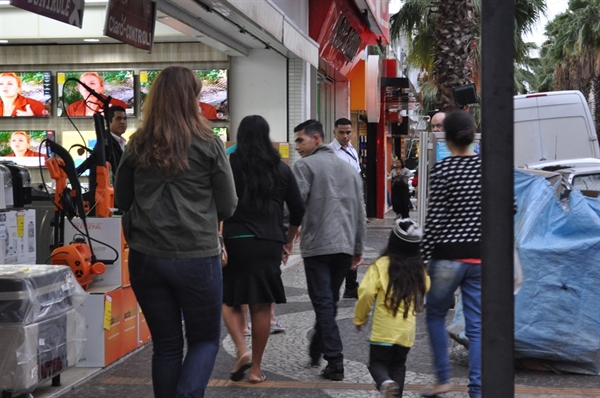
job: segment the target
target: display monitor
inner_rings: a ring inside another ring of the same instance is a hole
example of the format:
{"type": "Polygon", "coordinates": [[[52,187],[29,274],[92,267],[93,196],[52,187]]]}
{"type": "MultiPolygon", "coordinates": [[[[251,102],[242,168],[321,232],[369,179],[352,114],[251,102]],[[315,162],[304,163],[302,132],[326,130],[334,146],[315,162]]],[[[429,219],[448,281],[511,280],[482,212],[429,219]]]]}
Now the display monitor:
{"type": "Polygon", "coordinates": [[[5,71],[0,73],[0,117],[46,117],[51,116],[52,108],[51,72],[38,71],[26,72],[5,71]]]}
{"type": "Polygon", "coordinates": [[[11,161],[24,166],[45,166],[46,159],[52,156],[51,151],[44,145],[42,145],[42,141],[46,139],[54,140],[54,131],[50,130],[37,130],[33,131],[17,130],[11,130],[7,131],[0,131],[0,160],[5,161],[11,161]]]}
{"type": "Polygon", "coordinates": [[[79,80],[105,98],[110,95],[110,106],[120,106],[124,108],[127,115],[135,115],[135,101],[134,78],[133,70],[107,71],[91,71],[64,72],[58,72],[56,76],[57,80],[58,94],[57,114],[61,116],[80,117],[92,117],[97,111],[102,111],[101,102],[98,98],[90,94],[86,88],[77,82],[69,79],[74,78],[79,80]]]}
{"type": "Polygon", "coordinates": [[[226,127],[213,127],[213,131],[223,142],[227,142],[228,140],[228,128],[226,127]]]}
{"type": "MultiPolygon", "coordinates": [[[[74,161],[76,167],[82,164],[89,155],[89,151],[93,150],[96,144],[97,140],[96,132],[92,130],[87,131],[62,131],[62,139],[60,143],[71,155],[74,161]]],[[[130,136],[135,132],[134,128],[129,130],[126,130],[122,137],[128,141],[130,136]]],[[[88,175],[87,171],[81,175],[88,175]]]]}
{"type": "MultiPolygon", "coordinates": [[[[207,119],[215,121],[225,121],[229,120],[228,102],[228,69],[198,69],[194,71],[198,76],[202,83],[202,87],[200,101],[200,108],[207,119]]],[[[160,70],[149,70],[145,71],[140,71],[140,106],[142,105],[147,94],[155,78],[159,74],[160,70]]]]}

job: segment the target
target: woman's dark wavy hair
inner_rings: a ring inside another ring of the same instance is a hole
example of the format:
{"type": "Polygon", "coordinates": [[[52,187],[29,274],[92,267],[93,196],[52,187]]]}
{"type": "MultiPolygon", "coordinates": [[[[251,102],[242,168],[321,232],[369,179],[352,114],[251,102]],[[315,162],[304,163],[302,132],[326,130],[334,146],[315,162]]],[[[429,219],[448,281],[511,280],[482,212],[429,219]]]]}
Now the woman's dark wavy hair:
{"type": "Polygon", "coordinates": [[[274,148],[269,136],[270,129],[268,123],[262,116],[256,115],[247,116],[241,121],[237,133],[237,149],[231,156],[237,158],[241,164],[245,187],[241,204],[250,210],[264,211],[268,209],[270,201],[274,198],[280,176],[279,165],[281,159],[278,151],[274,148]]]}
{"type": "Polygon", "coordinates": [[[476,130],[476,126],[473,117],[465,111],[459,110],[449,113],[443,120],[446,141],[460,148],[467,147],[474,141],[476,130]]]}
{"type": "Polygon", "coordinates": [[[408,317],[411,305],[414,305],[413,310],[413,315],[423,311],[424,305],[424,298],[426,291],[426,283],[424,263],[420,254],[413,256],[400,255],[392,252],[387,247],[381,255],[389,257],[389,266],[388,270],[389,278],[389,282],[384,301],[386,307],[395,317],[397,314],[402,304],[404,309],[403,316],[404,320],[408,317]]]}

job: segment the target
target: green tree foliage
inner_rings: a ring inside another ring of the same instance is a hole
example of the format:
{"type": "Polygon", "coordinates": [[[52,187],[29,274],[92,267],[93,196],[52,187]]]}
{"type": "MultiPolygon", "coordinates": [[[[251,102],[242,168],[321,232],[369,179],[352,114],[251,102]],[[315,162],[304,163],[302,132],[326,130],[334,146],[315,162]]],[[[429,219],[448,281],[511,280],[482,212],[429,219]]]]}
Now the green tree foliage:
{"type": "MultiPolygon", "coordinates": [[[[455,107],[451,93],[453,87],[474,81],[478,85],[480,61],[479,42],[480,32],[481,0],[406,0],[398,13],[391,16],[391,37],[396,38],[402,35],[408,39],[408,63],[420,70],[421,85],[424,91],[435,86],[437,90],[421,93],[422,101],[432,93],[436,92],[435,107],[446,111],[455,107]],[[424,82],[431,82],[429,86],[424,82]]],[[[546,9],[545,0],[515,0],[515,60],[523,66],[523,73],[519,72],[519,77],[531,79],[524,66],[530,63],[527,55],[531,45],[522,41],[523,34],[530,32],[533,26],[546,9]]],[[[523,79],[516,91],[521,90],[529,84],[523,79]]],[[[431,110],[424,106],[426,111],[431,110]]]]}

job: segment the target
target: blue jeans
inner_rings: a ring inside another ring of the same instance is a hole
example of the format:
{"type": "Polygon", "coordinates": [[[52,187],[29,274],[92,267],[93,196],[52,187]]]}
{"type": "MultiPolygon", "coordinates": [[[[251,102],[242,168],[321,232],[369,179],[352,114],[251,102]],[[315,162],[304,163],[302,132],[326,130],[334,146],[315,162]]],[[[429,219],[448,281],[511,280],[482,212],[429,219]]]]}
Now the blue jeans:
{"type": "Polygon", "coordinates": [[[313,335],[309,350],[311,358],[320,358],[321,353],[330,366],[343,366],[343,347],[336,319],[339,294],[342,283],[351,266],[352,256],[347,254],[340,253],[335,254],[307,257],[303,258],[307,283],[308,293],[312,303],[316,316],[315,334],[313,335]]]}
{"type": "Polygon", "coordinates": [[[481,264],[467,264],[462,262],[450,260],[430,260],[428,270],[431,280],[431,287],[426,297],[426,320],[433,352],[438,383],[443,384],[448,383],[450,378],[450,366],[448,356],[448,339],[445,324],[445,318],[454,300],[454,293],[460,285],[462,295],[466,329],[466,334],[469,340],[469,397],[474,398],[481,398],[481,264]]]}
{"type": "Polygon", "coordinates": [[[156,398],[202,398],[213,369],[219,346],[222,298],[222,285],[220,256],[191,259],[176,259],[160,258],[144,254],[130,249],[129,260],[130,279],[133,290],[144,314],[153,339],[152,374],[154,394],[156,398]],[[182,313],[185,320],[185,330],[188,347],[184,360],[184,340],[182,328],[182,313]]]}

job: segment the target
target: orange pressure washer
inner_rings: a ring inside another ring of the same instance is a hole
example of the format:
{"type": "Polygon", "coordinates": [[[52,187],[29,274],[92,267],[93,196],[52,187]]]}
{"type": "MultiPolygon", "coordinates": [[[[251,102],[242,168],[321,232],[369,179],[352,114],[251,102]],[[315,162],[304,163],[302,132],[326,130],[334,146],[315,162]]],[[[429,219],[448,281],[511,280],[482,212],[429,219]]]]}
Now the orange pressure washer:
{"type": "Polygon", "coordinates": [[[80,285],[86,289],[97,275],[104,273],[106,268],[104,263],[96,260],[87,228],[86,213],[81,191],[81,187],[75,171],[73,159],[66,149],[53,141],[45,140],[46,145],[61,159],[54,157],[48,159],[46,163],[51,177],[55,180],[55,188],[54,201],[55,207],[54,230],[54,243],[51,247],[51,265],[66,265],[70,267],[80,285]],[[82,220],[83,225],[88,242],[83,238],[77,238],[68,245],[64,245],[64,222],[66,217],[70,220],[77,216],[82,220]],[[69,180],[71,187],[67,187],[67,179],[69,180]]]}

